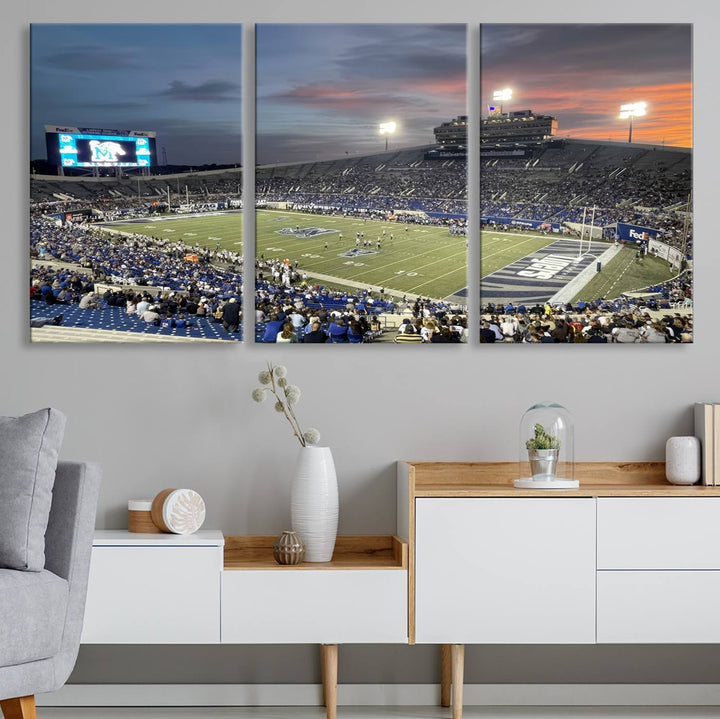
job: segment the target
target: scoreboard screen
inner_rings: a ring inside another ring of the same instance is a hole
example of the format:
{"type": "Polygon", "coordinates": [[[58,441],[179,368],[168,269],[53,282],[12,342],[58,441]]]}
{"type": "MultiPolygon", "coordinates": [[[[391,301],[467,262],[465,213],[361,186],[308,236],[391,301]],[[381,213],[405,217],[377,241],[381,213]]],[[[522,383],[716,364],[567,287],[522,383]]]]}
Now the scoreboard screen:
{"type": "Polygon", "coordinates": [[[85,135],[67,134],[63,133],[58,136],[59,144],[60,163],[64,167],[149,167],[151,163],[151,156],[148,138],[140,137],[132,138],[108,135],[85,135]]]}
{"type": "Polygon", "coordinates": [[[64,168],[87,168],[110,167],[149,168],[155,164],[155,139],[153,135],[130,132],[103,132],[99,131],[89,132],[74,128],[52,128],[56,131],[46,133],[48,160],[64,168]]]}

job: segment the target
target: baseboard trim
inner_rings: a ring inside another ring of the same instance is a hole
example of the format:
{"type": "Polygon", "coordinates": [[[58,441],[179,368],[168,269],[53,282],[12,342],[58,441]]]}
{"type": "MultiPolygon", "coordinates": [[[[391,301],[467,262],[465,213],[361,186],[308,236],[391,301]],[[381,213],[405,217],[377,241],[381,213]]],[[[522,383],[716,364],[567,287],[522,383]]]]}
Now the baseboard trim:
{"type": "MultiPolygon", "coordinates": [[[[37,705],[48,707],[114,707],[137,706],[145,707],[242,706],[318,706],[322,705],[322,686],[314,684],[204,684],[200,685],[158,684],[126,684],[92,685],[69,684],[57,692],[37,696],[37,705]]],[[[720,684],[471,684],[464,687],[464,704],[470,706],[720,706],[720,684]]],[[[346,706],[432,706],[439,704],[440,686],[431,684],[343,684],[338,686],[338,704],[346,706]]]]}

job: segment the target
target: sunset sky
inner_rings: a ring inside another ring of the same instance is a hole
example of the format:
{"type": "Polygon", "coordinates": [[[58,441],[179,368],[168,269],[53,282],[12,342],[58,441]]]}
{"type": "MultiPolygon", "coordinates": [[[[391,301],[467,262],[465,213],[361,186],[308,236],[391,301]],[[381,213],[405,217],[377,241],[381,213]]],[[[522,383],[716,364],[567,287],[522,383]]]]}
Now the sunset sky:
{"type": "Polygon", "coordinates": [[[166,148],[168,164],[232,164],[241,162],[241,86],[242,26],[238,24],[169,24],[165,25],[108,23],[104,24],[32,24],[31,29],[31,159],[45,159],[44,124],[114,129],[156,130],[158,162],[162,163],[162,147],[166,148]]]}
{"type": "Polygon", "coordinates": [[[257,138],[257,162],[267,163],[322,159],[384,150],[384,139],[378,133],[378,123],[393,120],[398,124],[397,132],[388,138],[390,148],[433,144],[433,127],[466,111],[466,25],[389,24],[375,25],[354,24],[304,25],[260,24],[256,28],[257,138]]]}
{"type": "Polygon", "coordinates": [[[627,142],[629,121],[618,119],[620,104],[642,101],[647,103],[647,116],[633,120],[633,142],[692,147],[692,26],[688,24],[592,25],[548,24],[544,25],[486,24],[481,27],[482,87],[482,113],[486,113],[494,90],[510,87],[514,92],[512,101],[503,104],[503,111],[529,109],[537,113],[550,114],[558,118],[558,136],[627,142]]]}

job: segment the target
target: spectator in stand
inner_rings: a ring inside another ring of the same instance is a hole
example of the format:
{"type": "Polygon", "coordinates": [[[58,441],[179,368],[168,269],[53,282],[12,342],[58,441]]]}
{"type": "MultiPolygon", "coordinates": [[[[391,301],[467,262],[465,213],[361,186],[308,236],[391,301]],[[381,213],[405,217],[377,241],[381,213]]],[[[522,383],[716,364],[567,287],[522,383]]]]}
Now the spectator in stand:
{"type": "Polygon", "coordinates": [[[98,295],[93,291],[89,291],[82,297],[79,303],[80,309],[99,309],[99,304],[98,295]]]}
{"type": "Polygon", "coordinates": [[[305,333],[303,340],[304,343],[324,343],[328,340],[326,333],[321,328],[321,324],[317,319],[310,324],[311,330],[305,333]]]}
{"type": "Polygon", "coordinates": [[[486,320],[482,322],[480,332],[480,343],[494,343],[496,340],[496,335],[494,331],[490,328],[490,323],[486,320]]]}
{"type": "Polygon", "coordinates": [[[410,323],[401,326],[401,331],[396,336],[393,341],[395,343],[422,343],[423,341],[422,336],[416,332],[415,327],[410,323]]]}
{"type": "Polygon", "coordinates": [[[341,343],[348,342],[348,328],[342,317],[338,317],[329,325],[327,333],[330,342],[337,343],[341,343]]]}
{"type": "Polygon", "coordinates": [[[227,303],[222,307],[222,322],[224,330],[230,333],[237,333],[240,321],[240,306],[235,297],[231,297],[227,303]]]}
{"type": "Polygon", "coordinates": [[[286,321],[283,325],[281,332],[277,335],[276,339],[276,343],[297,343],[298,341],[297,335],[295,334],[293,325],[291,321],[286,321]]]}
{"type": "Polygon", "coordinates": [[[155,305],[150,305],[141,316],[141,319],[148,324],[159,325],[160,321],[160,316],[155,305]]]}
{"type": "Polygon", "coordinates": [[[265,343],[276,343],[277,335],[283,330],[284,320],[280,319],[279,315],[276,313],[271,315],[271,319],[266,323],[265,332],[262,341],[265,343]]]}

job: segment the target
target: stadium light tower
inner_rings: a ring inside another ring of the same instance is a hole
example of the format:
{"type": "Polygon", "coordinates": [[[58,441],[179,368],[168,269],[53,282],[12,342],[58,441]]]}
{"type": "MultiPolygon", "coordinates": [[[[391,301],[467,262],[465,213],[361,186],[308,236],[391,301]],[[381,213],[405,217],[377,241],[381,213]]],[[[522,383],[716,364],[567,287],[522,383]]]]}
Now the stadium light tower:
{"type": "Polygon", "coordinates": [[[510,101],[512,97],[513,92],[511,88],[504,88],[504,89],[493,91],[493,103],[500,103],[500,111],[502,114],[502,103],[510,101]]]}
{"type": "Polygon", "coordinates": [[[647,114],[647,102],[636,102],[622,105],[620,108],[620,112],[619,119],[629,119],[629,126],[628,143],[632,143],[632,137],[633,117],[640,117],[647,114]]]}
{"type": "Polygon", "coordinates": [[[379,123],[379,134],[385,136],[385,150],[387,153],[388,147],[388,136],[396,131],[397,126],[395,121],[391,121],[379,123]]]}

